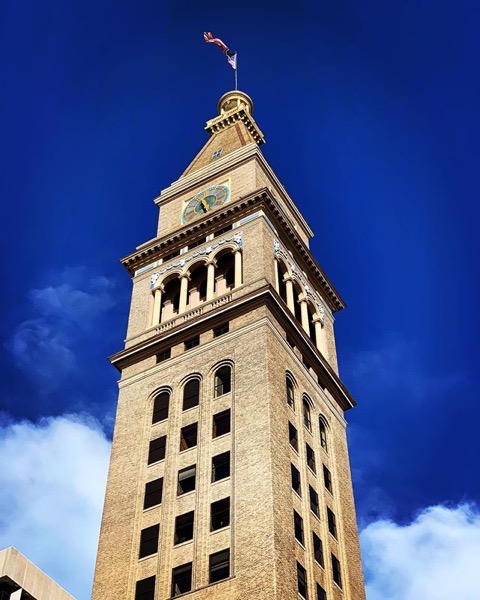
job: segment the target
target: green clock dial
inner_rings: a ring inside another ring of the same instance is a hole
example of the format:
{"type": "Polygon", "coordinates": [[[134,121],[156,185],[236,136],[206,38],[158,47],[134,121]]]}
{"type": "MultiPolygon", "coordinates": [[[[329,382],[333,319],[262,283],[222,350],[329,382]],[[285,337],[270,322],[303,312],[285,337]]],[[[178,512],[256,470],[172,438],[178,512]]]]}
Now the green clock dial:
{"type": "Polygon", "coordinates": [[[230,191],[227,185],[213,185],[193,196],[187,203],[182,214],[182,222],[187,223],[205,214],[210,210],[225,204],[228,200],[230,195],[230,191]]]}

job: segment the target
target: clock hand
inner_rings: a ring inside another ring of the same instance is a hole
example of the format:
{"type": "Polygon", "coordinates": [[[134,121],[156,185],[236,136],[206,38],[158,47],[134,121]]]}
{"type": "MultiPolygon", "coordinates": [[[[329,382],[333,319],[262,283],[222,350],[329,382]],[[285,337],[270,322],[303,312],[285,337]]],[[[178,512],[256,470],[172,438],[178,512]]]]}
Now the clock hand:
{"type": "Polygon", "coordinates": [[[204,212],[207,212],[209,208],[209,205],[205,199],[202,199],[201,202],[203,209],[204,207],[204,212]]]}

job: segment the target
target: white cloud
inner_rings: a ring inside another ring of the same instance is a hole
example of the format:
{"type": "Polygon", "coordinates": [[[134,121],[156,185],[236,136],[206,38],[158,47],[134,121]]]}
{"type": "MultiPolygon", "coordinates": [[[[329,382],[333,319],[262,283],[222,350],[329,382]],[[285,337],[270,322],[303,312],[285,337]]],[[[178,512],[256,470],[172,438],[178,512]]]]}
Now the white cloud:
{"type": "Polygon", "coordinates": [[[423,511],[409,524],[401,525],[389,520],[382,520],[369,524],[361,533],[361,543],[366,579],[368,600],[449,600],[456,598],[463,600],[478,600],[480,596],[480,510],[472,505],[460,505],[456,507],[434,506],[423,511]]]}
{"type": "Polygon", "coordinates": [[[43,419],[38,425],[25,421],[0,427],[0,548],[13,545],[79,600],[87,600],[90,594],[109,457],[110,445],[97,423],[89,417],[78,415],[67,415],[60,417],[43,419]]]}
{"type": "Polygon", "coordinates": [[[28,296],[34,317],[26,320],[17,326],[7,345],[15,360],[16,366],[31,380],[35,383],[40,394],[45,395],[58,389],[77,368],[77,362],[75,349],[80,341],[85,339],[85,335],[95,334],[94,324],[99,316],[115,305],[114,283],[104,277],[91,275],[83,267],[65,269],[59,273],[49,274],[49,284],[41,288],[30,289],[28,296]]]}

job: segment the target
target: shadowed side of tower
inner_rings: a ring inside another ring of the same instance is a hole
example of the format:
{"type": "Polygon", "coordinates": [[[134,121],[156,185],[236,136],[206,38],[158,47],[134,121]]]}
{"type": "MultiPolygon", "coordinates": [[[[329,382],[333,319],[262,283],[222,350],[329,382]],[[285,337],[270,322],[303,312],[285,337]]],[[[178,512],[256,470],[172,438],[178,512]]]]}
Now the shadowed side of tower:
{"type": "Polygon", "coordinates": [[[154,199],[160,210],[157,236],[121,261],[133,277],[133,291],[125,349],[110,358],[121,374],[117,414],[93,592],[93,600],[160,600],[185,594],[193,599],[365,599],[343,413],[356,403],[338,377],[332,315],[345,304],[308,249],[312,231],[258,149],[264,138],[253,117],[253,102],[244,92],[234,91],[220,98],[218,116],[207,122],[208,141],[180,178],[154,199]]]}

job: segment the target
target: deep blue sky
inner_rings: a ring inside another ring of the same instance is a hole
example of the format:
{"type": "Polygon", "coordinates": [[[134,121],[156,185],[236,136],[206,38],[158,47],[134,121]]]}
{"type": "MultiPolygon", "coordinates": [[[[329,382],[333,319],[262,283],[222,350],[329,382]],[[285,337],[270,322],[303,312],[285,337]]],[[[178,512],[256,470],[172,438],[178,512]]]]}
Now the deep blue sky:
{"type": "Polygon", "coordinates": [[[239,87],[255,99],[255,118],[266,137],[265,155],[315,232],[311,249],[349,306],[337,316],[336,328],[341,374],[360,405],[347,415],[359,515],[363,523],[379,515],[404,520],[426,505],[479,499],[476,373],[478,369],[479,143],[479,4],[472,1],[371,1],[237,3],[132,1],[36,2],[5,2],[0,10],[1,104],[0,194],[3,214],[0,374],[2,382],[0,405],[2,422],[82,411],[100,418],[109,432],[115,404],[117,375],[105,357],[123,347],[131,282],[117,260],[154,235],[157,215],[151,198],[177,178],[205,141],[204,122],[215,115],[218,96],[231,88],[233,74],[217,47],[203,43],[202,31],[211,30],[239,53],[239,87]]]}

